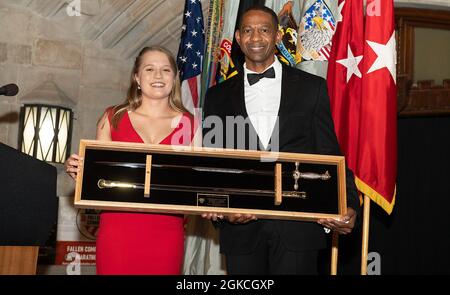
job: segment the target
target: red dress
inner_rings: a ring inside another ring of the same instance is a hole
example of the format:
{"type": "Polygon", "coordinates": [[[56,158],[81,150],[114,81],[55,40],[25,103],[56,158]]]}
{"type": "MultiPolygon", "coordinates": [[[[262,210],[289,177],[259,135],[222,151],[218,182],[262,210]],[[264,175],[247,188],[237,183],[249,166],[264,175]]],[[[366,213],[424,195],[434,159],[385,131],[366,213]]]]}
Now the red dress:
{"type": "MultiPolygon", "coordinates": [[[[118,212],[107,211],[100,214],[100,221],[96,247],[96,260],[97,274],[181,274],[184,250],[184,233],[183,216],[177,215],[118,212]]],[[[138,142],[143,143],[142,139],[133,127],[127,111],[125,113],[115,130],[111,124],[111,137],[113,141],[138,142]]],[[[171,144],[173,135],[178,131],[185,132],[184,128],[191,128],[187,131],[192,131],[193,119],[190,114],[184,114],[179,124],[160,144],[171,144]]],[[[189,137],[189,142],[178,142],[175,144],[189,145],[193,137],[189,137]]]]}

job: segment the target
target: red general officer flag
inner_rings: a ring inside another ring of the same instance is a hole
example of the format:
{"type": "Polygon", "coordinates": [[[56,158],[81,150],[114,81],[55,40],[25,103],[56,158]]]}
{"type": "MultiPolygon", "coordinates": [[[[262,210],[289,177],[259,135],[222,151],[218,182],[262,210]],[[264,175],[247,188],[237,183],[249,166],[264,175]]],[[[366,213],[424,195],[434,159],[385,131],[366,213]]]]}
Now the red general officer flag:
{"type": "Polygon", "coordinates": [[[396,74],[396,48],[393,0],[367,0],[366,6],[365,37],[363,68],[363,82],[359,139],[358,150],[358,165],[356,171],[356,183],[360,191],[368,196],[390,214],[395,202],[395,190],[397,171],[397,145],[396,74]]]}
{"type": "Polygon", "coordinates": [[[329,60],[327,79],[332,114],[335,125],[335,129],[341,149],[346,157],[347,164],[352,171],[357,171],[358,159],[358,141],[360,117],[360,106],[362,94],[362,63],[364,46],[363,11],[363,0],[340,0],[338,12],[336,19],[336,31],[333,38],[333,43],[329,60]]]}

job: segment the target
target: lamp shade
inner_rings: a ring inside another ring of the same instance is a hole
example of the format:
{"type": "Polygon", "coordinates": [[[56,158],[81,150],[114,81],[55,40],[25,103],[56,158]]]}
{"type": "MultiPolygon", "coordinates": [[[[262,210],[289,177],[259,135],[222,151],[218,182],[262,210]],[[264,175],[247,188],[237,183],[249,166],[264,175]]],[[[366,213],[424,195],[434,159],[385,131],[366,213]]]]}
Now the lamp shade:
{"type": "Polygon", "coordinates": [[[33,104],[25,105],[21,108],[21,120],[19,144],[20,150],[25,153],[47,162],[63,163],[70,152],[73,112],[69,109],[57,106],[33,104]]]}
{"type": "Polygon", "coordinates": [[[45,162],[63,163],[70,153],[73,113],[72,109],[75,104],[67,96],[53,81],[47,81],[20,99],[23,104],[20,111],[19,149],[23,152],[45,162]]]}

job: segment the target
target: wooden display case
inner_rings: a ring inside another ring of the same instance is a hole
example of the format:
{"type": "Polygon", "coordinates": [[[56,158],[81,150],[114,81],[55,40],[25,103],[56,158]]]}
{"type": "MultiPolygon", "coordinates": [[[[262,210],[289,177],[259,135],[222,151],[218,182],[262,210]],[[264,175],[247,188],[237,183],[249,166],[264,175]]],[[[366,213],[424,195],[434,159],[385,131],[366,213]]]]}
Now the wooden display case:
{"type": "Polygon", "coordinates": [[[75,200],[75,207],[109,210],[180,214],[199,214],[209,212],[215,212],[223,214],[236,213],[255,214],[258,218],[315,221],[321,218],[339,218],[346,213],[345,162],[342,156],[253,151],[156,145],[122,142],[109,142],[90,140],[81,140],[79,152],[84,159],[77,177],[75,200]]]}

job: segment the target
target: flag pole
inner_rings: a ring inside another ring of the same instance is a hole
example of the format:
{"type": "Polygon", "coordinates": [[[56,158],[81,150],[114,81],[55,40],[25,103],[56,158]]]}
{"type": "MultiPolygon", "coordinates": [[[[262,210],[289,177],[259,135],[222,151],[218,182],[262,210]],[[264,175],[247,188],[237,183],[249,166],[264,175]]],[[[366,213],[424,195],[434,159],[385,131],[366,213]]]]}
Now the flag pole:
{"type": "Polygon", "coordinates": [[[367,275],[367,263],[368,251],[369,235],[370,213],[370,198],[366,195],[364,195],[364,199],[363,220],[362,243],[361,265],[361,275],[367,275]]]}
{"type": "Polygon", "coordinates": [[[331,275],[337,275],[338,254],[338,249],[339,233],[335,231],[333,231],[332,240],[331,260],[331,275]]]}

